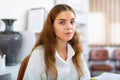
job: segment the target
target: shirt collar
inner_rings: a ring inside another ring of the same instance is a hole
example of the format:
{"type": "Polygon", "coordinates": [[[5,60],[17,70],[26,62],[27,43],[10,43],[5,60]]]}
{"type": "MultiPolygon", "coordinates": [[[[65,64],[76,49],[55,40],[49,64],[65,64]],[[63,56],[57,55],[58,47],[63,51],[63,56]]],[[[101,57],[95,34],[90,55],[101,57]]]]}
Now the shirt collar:
{"type": "Polygon", "coordinates": [[[75,54],[75,53],[71,45],[69,44],[67,44],[68,52],[68,57],[66,61],[65,61],[62,59],[57,51],[56,51],[55,55],[56,53],[55,57],[56,55],[56,58],[65,63],[67,61],[71,59],[72,59],[72,58],[75,54]]]}

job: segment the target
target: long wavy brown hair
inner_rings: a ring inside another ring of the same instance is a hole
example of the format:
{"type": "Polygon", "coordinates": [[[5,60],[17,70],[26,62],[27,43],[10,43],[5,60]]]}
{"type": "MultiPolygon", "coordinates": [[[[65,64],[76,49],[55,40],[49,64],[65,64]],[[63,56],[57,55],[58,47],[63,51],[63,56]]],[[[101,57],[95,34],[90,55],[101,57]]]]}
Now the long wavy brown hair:
{"type": "MultiPolygon", "coordinates": [[[[33,49],[33,50],[37,47],[41,45],[44,45],[45,56],[45,60],[46,70],[47,78],[50,80],[57,80],[57,76],[58,76],[57,70],[55,64],[55,50],[56,40],[56,36],[54,31],[54,27],[53,25],[56,18],[60,12],[66,11],[68,10],[74,13],[75,16],[75,13],[73,9],[69,6],[65,4],[57,4],[59,5],[55,5],[48,14],[48,15],[44,24],[43,29],[38,37],[38,39],[33,49]]],[[[80,80],[80,79],[83,74],[82,67],[83,65],[81,57],[82,49],[82,47],[77,33],[76,31],[73,37],[68,43],[71,45],[75,52],[75,54],[72,58],[72,60],[74,64],[76,70],[78,74],[78,79],[80,80]]]]}

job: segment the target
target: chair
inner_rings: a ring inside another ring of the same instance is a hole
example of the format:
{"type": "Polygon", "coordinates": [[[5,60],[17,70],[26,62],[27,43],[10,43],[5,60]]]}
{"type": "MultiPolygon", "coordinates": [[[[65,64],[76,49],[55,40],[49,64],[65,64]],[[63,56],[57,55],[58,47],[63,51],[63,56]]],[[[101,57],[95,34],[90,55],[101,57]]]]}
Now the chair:
{"type": "Polygon", "coordinates": [[[110,64],[107,63],[109,62],[109,55],[108,55],[108,51],[106,49],[98,49],[98,50],[97,49],[92,49],[92,50],[91,49],[89,54],[90,71],[91,71],[91,76],[96,76],[102,73],[102,72],[109,72],[112,71],[112,66],[110,66],[110,64]],[[96,72],[96,73],[95,72],[96,72]],[[94,74],[95,73],[95,74],[94,74]]]}
{"type": "Polygon", "coordinates": [[[113,56],[115,60],[115,68],[116,72],[120,72],[120,50],[119,49],[115,49],[114,51],[114,55],[113,56]]]}
{"type": "Polygon", "coordinates": [[[26,58],[25,56],[25,58],[21,64],[18,74],[17,80],[23,80],[23,77],[28,63],[30,56],[29,54],[26,58]]]}

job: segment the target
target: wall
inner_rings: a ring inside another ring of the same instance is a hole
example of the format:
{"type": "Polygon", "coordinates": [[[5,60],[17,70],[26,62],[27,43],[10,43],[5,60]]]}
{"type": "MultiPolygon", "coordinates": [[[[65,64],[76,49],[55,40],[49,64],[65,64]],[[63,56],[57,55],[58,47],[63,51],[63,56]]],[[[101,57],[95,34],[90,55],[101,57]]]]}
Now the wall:
{"type": "MultiPolygon", "coordinates": [[[[0,0],[0,19],[5,18],[14,18],[18,20],[14,23],[14,30],[17,31],[25,31],[27,28],[27,11],[32,8],[34,8],[45,7],[48,11],[54,4],[54,0],[0,0]]],[[[4,30],[4,25],[0,20],[0,30],[4,30]]]]}

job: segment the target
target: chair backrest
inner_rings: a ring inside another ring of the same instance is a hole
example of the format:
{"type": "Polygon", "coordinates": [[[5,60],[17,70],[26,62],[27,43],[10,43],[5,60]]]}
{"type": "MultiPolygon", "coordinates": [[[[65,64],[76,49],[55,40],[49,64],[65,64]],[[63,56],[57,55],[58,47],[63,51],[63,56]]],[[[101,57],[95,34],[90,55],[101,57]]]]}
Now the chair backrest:
{"type": "Polygon", "coordinates": [[[30,56],[29,54],[23,61],[21,64],[18,74],[17,80],[23,80],[23,77],[28,63],[30,56]]]}
{"type": "Polygon", "coordinates": [[[119,60],[120,60],[120,49],[116,49],[115,51],[114,49],[114,59],[119,60]]]}
{"type": "Polygon", "coordinates": [[[109,59],[108,50],[104,49],[96,50],[98,49],[93,49],[90,51],[89,58],[90,60],[95,61],[104,61],[109,59]]]}

